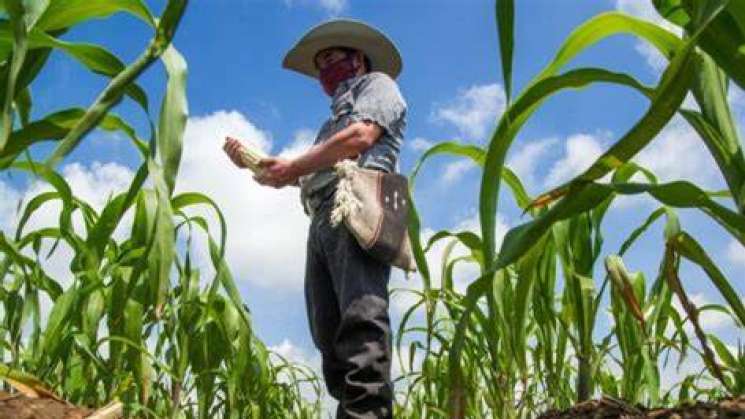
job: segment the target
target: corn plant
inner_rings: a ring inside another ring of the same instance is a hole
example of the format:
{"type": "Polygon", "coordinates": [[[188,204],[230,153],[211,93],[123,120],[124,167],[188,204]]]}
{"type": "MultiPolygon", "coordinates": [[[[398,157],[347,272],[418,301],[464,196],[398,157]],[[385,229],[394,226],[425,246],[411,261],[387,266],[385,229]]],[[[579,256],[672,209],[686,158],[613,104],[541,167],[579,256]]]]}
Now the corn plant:
{"type": "Polygon", "coordinates": [[[27,2],[8,0],[1,7],[5,15],[0,26],[0,82],[3,104],[0,119],[0,169],[24,173],[50,187],[20,206],[14,235],[0,232],[0,305],[3,315],[0,328],[1,379],[30,374],[58,395],[76,404],[98,406],[120,398],[129,417],[209,418],[317,417],[320,402],[308,402],[301,395],[301,385],[306,382],[318,396],[320,389],[314,372],[273,355],[254,334],[250,317],[224,259],[227,225],[219,209],[206,195],[195,193],[174,194],[188,112],[185,90],[187,69],[185,60],[171,42],[188,2],[184,0],[170,0],[159,18],[154,17],[143,1],[59,0],[27,2]],[[141,164],[127,190],[116,192],[100,210],[80,199],[55,168],[94,129],[122,132],[140,153],[141,164]],[[109,78],[108,84],[87,108],[63,109],[31,121],[31,86],[54,50],[67,54],[89,70],[109,78]],[[131,14],[153,29],[153,37],[136,60],[127,65],[102,46],[64,40],[60,37],[74,26],[93,18],[103,18],[119,12],[131,14]],[[152,122],[148,95],[135,80],[158,60],[163,63],[168,77],[157,123],[152,122]],[[139,104],[152,128],[150,140],[143,140],[127,122],[112,111],[125,98],[139,104]],[[69,285],[49,275],[41,263],[64,246],[72,250],[69,285]],[[194,266],[191,244],[194,234],[206,236],[214,275],[206,277],[194,266]],[[30,230],[29,221],[38,210],[58,204],[58,225],[30,230]],[[42,141],[55,141],[55,148],[43,163],[32,160],[27,149],[42,141]],[[131,220],[130,232],[120,239],[113,234],[117,228],[126,229],[125,220],[131,220]],[[40,318],[44,302],[52,305],[47,319],[40,318]],[[210,231],[209,218],[218,220],[219,231],[210,231]]]}
{"type": "MultiPolygon", "coordinates": [[[[513,97],[512,73],[514,2],[498,0],[495,8],[507,105],[485,147],[445,141],[424,152],[411,175],[411,190],[422,163],[433,156],[447,154],[470,159],[483,170],[479,198],[480,233],[440,231],[424,246],[419,238],[421,221],[414,207],[409,230],[423,283],[416,306],[405,314],[399,334],[409,335],[409,360],[418,352],[423,366],[405,365],[406,394],[399,399],[399,410],[404,417],[528,417],[545,408],[563,408],[601,393],[648,405],[672,403],[680,399],[741,393],[742,353],[733,354],[719,339],[703,331],[697,319],[702,310],[714,309],[731,315],[741,328],[745,323],[743,305],[731,284],[704,249],[680,226],[674,208],[695,208],[713,220],[738,242],[745,244],[745,221],[742,198],[743,155],[738,131],[726,98],[730,81],[745,87],[745,2],[717,1],[653,0],[660,15],[682,29],[682,37],[654,24],[615,11],[595,16],[574,29],[545,68],[513,97]],[[595,163],[577,177],[533,198],[528,195],[513,172],[504,164],[507,153],[524,124],[547,99],[563,90],[583,88],[598,83],[609,83],[631,89],[649,100],[647,111],[595,163]],[[687,181],[659,183],[653,173],[635,164],[631,159],[648,145],[675,115],[681,115],[700,137],[713,156],[729,190],[711,193],[687,181]],[[621,33],[630,34],[655,47],[669,62],[656,87],[646,86],[628,74],[592,67],[560,71],[579,53],[603,39],[621,33]],[[606,211],[616,196],[647,194],[660,205],[639,228],[635,229],[615,255],[602,259],[602,224],[606,211]],[[664,250],[656,279],[649,290],[643,274],[627,272],[620,258],[663,215],[667,218],[664,250]],[[696,307],[687,296],[678,269],[683,258],[701,268],[727,304],[713,307],[696,307]],[[660,386],[660,362],[672,353],[683,359],[692,351],[703,358],[707,370],[687,377],[669,390],[660,386]],[[518,204],[532,219],[508,231],[497,252],[495,229],[502,182],[508,186],[518,204]],[[470,256],[451,259],[447,251],[442,262],[442,284],[433,284],[425,254],[436,240],[448,240],[469,250],[470,256]],[[477,263],[482,274],[472,279],[464,296],[452,289],[453,264],[477,263]],[[596,340],[596,321],[607,292],[614,324],[606,337],[596,340]],[[422,307],[426,327],[412,327],[413,311],[422,307]],[[692,93],[699,109],[687,109],[682,106],[687,93],[692,93]],[[672,308],[673,297],[680,301],[684,314],[672,308]],[[735,210],[717,201],[722,198],[732,199],[735,210]],[[683,325],[691,323],[695,336],[688,336],[683,325]],[[605,259],[605,270],[595,267],[605,259]]],[[[404,339],[399,335],[399,353],[405,352],[404,339]]]]}

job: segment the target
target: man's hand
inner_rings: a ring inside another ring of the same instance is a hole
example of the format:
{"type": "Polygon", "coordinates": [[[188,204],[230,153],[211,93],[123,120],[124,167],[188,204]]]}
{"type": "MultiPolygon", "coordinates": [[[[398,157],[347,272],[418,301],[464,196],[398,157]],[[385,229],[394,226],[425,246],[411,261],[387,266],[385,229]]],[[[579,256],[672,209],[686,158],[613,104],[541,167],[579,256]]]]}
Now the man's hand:
{"type": "Polygon", "coordinates": [[[223,147],[224,150],[235,165],[240,168],[247,168],[247,167],[243,160],[241,153],[241,149],[242,145],[239,141],[235,139],[230,137],[226,137],[225,143],[223,147]]]}
{"type": "Polygon", "coordinates": [[[285,186],[297,184],[299,173],[292,160],[274,157],[269,157],[262,160],[259,164],[262,169],[262,171],[254,176],[255,180],[262,185],[271,186],[275,188],[281,188],[285,186]]]}

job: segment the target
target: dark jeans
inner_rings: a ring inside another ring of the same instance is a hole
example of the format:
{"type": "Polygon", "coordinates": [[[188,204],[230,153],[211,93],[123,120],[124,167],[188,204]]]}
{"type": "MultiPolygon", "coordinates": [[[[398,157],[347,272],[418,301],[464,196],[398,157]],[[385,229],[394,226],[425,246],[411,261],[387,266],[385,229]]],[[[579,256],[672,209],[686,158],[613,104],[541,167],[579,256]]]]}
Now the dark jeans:
{"type": "Polygon", "coordinates": [[[337,418],[392,418],[393,388],[390,377],[392,339],[388,309],[388,285],[391,267],[374,259],[361,248],[354,237],[342,223],[335,228],[330,225],[329,214],[334,200],[330,197],[321,203],[311,222],[308,239],[305,281],[305,294],[311,333],[316,347],[321,351],[323,375],[329,392],[339,403],[337,418]]]}

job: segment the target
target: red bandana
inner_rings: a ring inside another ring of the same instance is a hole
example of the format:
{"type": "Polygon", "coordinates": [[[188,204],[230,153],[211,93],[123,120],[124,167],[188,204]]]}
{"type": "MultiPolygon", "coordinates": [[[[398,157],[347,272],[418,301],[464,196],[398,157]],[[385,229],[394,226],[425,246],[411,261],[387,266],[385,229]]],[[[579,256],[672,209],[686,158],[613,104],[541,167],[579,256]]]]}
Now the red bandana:
{"type": "Polygon", "coordinates": [[[353,55],[348,55],[348,56],[328,66],[322,70],[320,72],[319,78],[326,94],[332,96],[341,82],[355,76],[357,72],[358,68],[355,64],[353,55]]]}

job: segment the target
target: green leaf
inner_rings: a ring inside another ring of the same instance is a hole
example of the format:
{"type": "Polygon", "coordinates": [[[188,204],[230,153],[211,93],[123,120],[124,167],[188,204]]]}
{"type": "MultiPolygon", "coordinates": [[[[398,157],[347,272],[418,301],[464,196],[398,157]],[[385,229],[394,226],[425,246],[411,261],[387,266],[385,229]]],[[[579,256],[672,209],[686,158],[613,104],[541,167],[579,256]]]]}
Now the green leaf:
{"type": "Polygon", "coordinates": [[[113,199],[106,205],[98,219],[90,231],[86,240],[86,247],[91,250],[95,259],[89,262],[92,268],[97,268],[105,249],[108,244],[112,234],[121,221],[125,213],[132,205],[147,178],[148,173],[147,168],[147,164],[142,164],[132,181],[128,191],[119,195],[113,199]]]}
{"type": "Polygon", "coordinates": [[[653,0],[653,3],[659,14],[667,20],[678,26],[683,27],[690,21],[690,17],[686,11],[682,4],[682,0],[653,0]]]}
{"type": "Polygon", "coordinates": [[[434,234],[428,241],[424,249],[425,253],[429,251],[432,247],[435,244],[439,241],[446,238],[452,238],[456,239],[456,243],[459,242],[472,252],[471,256],[480,263],[482,263],[483,259],[481,255],[481,239],[474,233],[469,231],[465,231],[454,233],[446,230],[442,230],[434,234]]]}
{"type": "Polygon", "coordinates": [[[619,184],[606,186],[615,192],[628,195],[633,194],[647,193],[665,205],[680,208],[695,208],[705,213],[724,228],[741,243],[745,246],[745,217],[716,202],[709,197],[710,194],[702,190],[693,184],[685,181],[678,181],[658,185],[636,184],[619,184]]]}
{"type": "Polygon", "coordinates": [[[496,0],[496,16],[498,25],[499,40],[503,78],[505,86],[506,100],[509,104],[512,90],[512,71],[514,40],[514,0],[496,0]]]}
{"type": "MultiPolygon", "coordinates": [[[[15,97],[22,95],[24,90],[28,88],[38,75],[50,56],[52,50],[49,48],[28,49],[26,54],[15,84],[15,97]]],[[[0,72],[0,97],[6,96],[7,90],[7,83],[8,71],[0,72]]],[[[12,45],[8,44],[8,49],[1,60],[7,60],[10,54],[12,45]]],[[[4,44],[0,43],[0,52],[2,51],[1,46],[4,44]]],[[[7,66],[4,68],[7,70],[7,66]]]]}
{"type": "MultiPolygon", "coordinates": [[[[215,202],[208,196],[204,194],[193,192],[183,193],[173,197],[171,205],[174,211],[182,211],[188,207],[199,205],[206,205],[211,208],[217,216],[220,227],[220,247],[221,251],[219,253],[221,259],[224,254],[227,232],[227,224],[224,215],[215,202]]],[[[204,232],[209,233],[209,231],[204,232]]]]}
{"type": "MultiPolygon", "coordinates": [[[[8,167],[14,160],[30,146],[38,142],[58,140],[64,137],[79,123],[86,113],[83,109],[73,108],[59,111],[32,122],[11,134],[11,139],[6,148],[0,154],[0,168],[8,167]]],[[[114,114],[106,114],[96,128],[108,131],[121,131],[134,143],[143,155],[147,155],[147,146],[136,134],[133,128],[118,116],[114,114]]]]}
{"type": "MultiPolygon", "coordinates": [[[[484,149],[475,145],[467,144],[451,141],[446,141],[435,144],[424,152],[417,161],[409,176],[409,183],[412,189],[419,173],[425,161],[437,155],[450,155],[468,158],[475,164],[479,166],[483,166],[486,154],[484,149]]],[[[502,181],[506,183],[512,191],[518,205],[521,209],[526,209],[532,200],[531,200],[518,176],[509,167],[504,167],[502,174],[502,181]]]]}
{"type": "Polygon", "coordinates": [[[151,26],[155,27],[155,21],[151,13],[143,1],[139,0],[53,0],[44,13],[39,19],[36,26],[45,31],[50,31],[72,27],[80,23],[93,18],[104,18],[116,13],[125,12],[133,15],[139,18],[151,26]]]}
{"type": "Polygon", "coordinates": [[[166,7],[158,23],[156,38],[156,47],[164,50],[171,42],[185,10],[188,4],[188,0],[168,0],[166,7]]]}
{"type": "Polygon", "coordinates": [[[421,168],[426,161],[432,157],[443,154],[452,155],[469,158],[479,166],[483,165],[485,154],[484,149],[478,146],[451,141],[444,141],[434,145],[425,151],[419,158],[415,164],[409,176],[409,184],[413,190],[416,179],[421,168]]]}
{"type": "Polygon", "coordinates": [[[139,57],[116,76],[109,83],[79,121],[60,142],[45,164],[50,167],[54,167],[77,146],[84,136],[97,125],[113,106],[117,104],[130,85],[169,47],[171,37],[181,18],[186,4],[186,0],[170,0],[158,27],[158,34],[139,57]]]}
{"type": "Polygon", "coordinates": [[[561,75],[548,77],[529,86],[507,110],[500,121],[489,143],[482,178],[479,209],[484,247],[484,255],[487,266],[493,263],[495,248],[495,231],[500,182],[493,182],[499,173],[504,173],[504,163],[507,153],[519,130],[527,121],[543,102],[552,95],[564,89],[585,87],[591,84],[600,82],[617,84],[630,87],[643,93],[650,90],[628,75],[592,68],[580,68],[561,75]]]}
{"type": "Polygon", "coordinates": [[[75,232],[72,225],[72,213],[75,207],[74,198],[70,186],[61,175],[41,165],[31,162],[20,162],[13,164],[13,168],[31,173],[35,176],[41,178],[52,186],[58,194],[63,206],[60,216],[59,227],[68,237],[75,232]]]}
{"type": "MultiPolygon", "coordinates": [[[[700,36],[699,45],[707,54],[713,58],[716,62],[739,87],[745,90],[745,16],[745,3],[741,0],[728,1],[723,12],[717,14],[710,23],[704,22],[705,26],[700,36]]],[[[702,22],[691,19],[686,27],[691,34],[698,31],[702,22]]],[[[701,5],[694,2],[683,2],[689,15],[695,13],[693,8],[701,5]]]]}
{"type": "Polygon", "coordinates": [[[712,260],[701,245],[692,237],[683,231],[673,241],[676,251],[684,257],[694,263],[698,265],[704,270],[711,281],[725,299],[736,316],[741,325],[745,325],[745,308],[741,298],[721,271],[712,260]]]}
{"type": "MultiPolygon", "coordinates": [[[[81,43],[75,43],[63,41],[39,32],[32,32],[29,42],[29,48],[36,48],[45,47],[56,48],[65,52],[80,62],[93,72],[99,74],[112,78],[116,76],[125,69],[124,63],[116,56],[104,48],[98,45],[81,43]]],[[[141,106],[146,113],[148,112],[148,101],[147,94],[137,83],[133,83],[125,88],[125,94],[130,97],[141,106]]]]}
{"type": "Polygon", "coordinates": [[[410,177],[407,200],[410,203],[407,221],[407,230],[412,248],[412,252],[416,263],[418,272],[422,278],[425,289],[429,289],[431,285],[431,277],[428,264],[423,249],[421,241],[421,222],[413,196],[413,178],[410,177]]]}
{"type": "MultiPolygon", "coordinates": [[[[125,67],[119,58],[104,48],[93,44],[69,42],[61,40],[47,34],[41,30],[35,29],[30,32],[28,38],[28,49],[55,48],[66,53],[95,73],[109,77],[113,77],[120,73],[125,67]]],[[[148,113],[148,101],[147,96],[143,89],[135,83],[126,89],[126,94],[138,103],[148,113]]],[[[10,46],[12,42],[12,32],[7,22],[0,22],[0,45],[6,43],[10,46]]]]}
{"type": "Polygon", "coordinates": [[[15,240],[20,241],[22,237],[22,232],[25,225],[33,214],[37,210],[44,204],[55,199],[60,199],[60,194],[55,191],[53,192],[44,192],[35,196],[26,204],[23,212],[17,223],[15,240]]]}
{"type": "Polygon", "coordinates": [[[26,16],[26,10],[21,0],[5,0],[5,6],[10,18],[10,22],[13,35],[13,49],[5,87],[5,96],[3,100],[2,114],[0,114],[0,152],[2,152],[5,148],[13,128],[13,104],[16,93],[16,83],[25,59],[28,47],[27,30],[25,22],[26,16]]]}
{"type": "Polygon", "coordinates": [[[25,89],[22,89],[15,99],[15,107],[18,113],[21,125],[24,127],[28,125],[30,121],[30,116],[32,104],[32,99],[30,90],[27,86],[25,89]]]}
{"type": "Polygon", "coordinates": [[[549,76],[553,75],[579,53],[595,43],[610,36],[620,34],[630,34],[643,39],[648,42],[658,50],[666,57],[670,59],[676,51],[682,47],[683,43],[680,38],[661,27],[650,22],[632,17],[618,12],[609,12],[600,14],[588,20],[574,30],[564,42],[552,61],[534,80],[537,81],[549,76]]]}
{"type": "Polygon", "coordinates": [[[157,203],[153,236],[153,244],[148,256],[150,297],[155,307],[156,318],[160,318],[166,299],[166,295],[170,285],[170,275],[175,255],[175,237],[173,221],[173,212],[170,199],[170,193],[164,179],[162,170],[152,159],[148,158],[147,167],[151,178],[155,186],[155,192],[157,203]]]}
{"type": "Polygon", "coordinates": [[[649,108],[645,114],[629,131],[604,153],[584,172],[567,183],[541,195],[535,200],[538,206],[563,194],[572,186],[599,179],[627,162],[643,148],[653,140],[675,114],[685,98],[694,77],[693,71],[696,55],[692,52],[695,45],[694,41],[689,41],[684,48],[677,53],[664,73],[660,84],[656,90],[649,108]]]}
{"type": "Polygon", "coordinates": [[[699,134],[717,163],[740,212],[745,214],[745,197],[740,195],[745,185],[745,157],[743,153],[737,125],[730,109],[728,98],[728,81],[726,75],[712,60],[709,56],[704,55],[696,70],[696,81],[693,87],[693,94],[701,109],[700,113],[692,111],[680,112],[699,134]]]}
{"type": "Polygon", "coordinates": [[[170,192],[173,194],[181,158],[183,138],[188,116],[186,93],[187,66],[185,61],[178,51],[171,44],[161,57],[168,75],[168,79],[165,96],[162,103],[158,131],[158,150],[165,180],[170,192]]]}
{"type": "Polygon", "coordinates": [[[43,333],[42,344],[41,342],[39,353],[34,355],[40,360],[47,356],[53,355],[61,343],[60,339],[63,332],[67,325],[67,319],[73,311],[76,302],[78,298],[79,290],[73,286],[64,292],[56,301],[50,313],[47,321],[47,325],[43,333]]]}
{"type": "Polygon", "coordinates": [[[33,28],[37,21],[46,10],[49,5],[50,0],[24,0],[24,6],[26,7],[26,11],[25,22],[26,26],[29,30],[33,28]]]}

